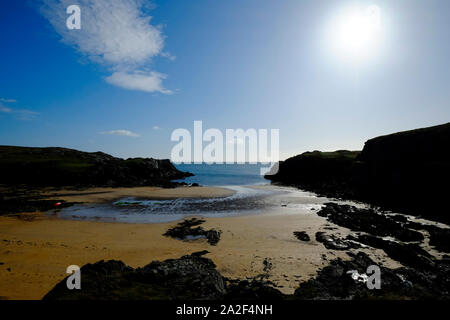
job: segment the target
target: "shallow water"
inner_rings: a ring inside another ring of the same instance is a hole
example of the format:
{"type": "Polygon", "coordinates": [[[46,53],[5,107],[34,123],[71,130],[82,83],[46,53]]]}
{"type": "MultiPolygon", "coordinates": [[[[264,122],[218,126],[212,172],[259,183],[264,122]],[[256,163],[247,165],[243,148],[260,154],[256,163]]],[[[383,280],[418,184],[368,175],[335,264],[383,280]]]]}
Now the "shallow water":
{"type": "Polygon", "coordinates": [[[158,200],[152,199],[123,198],[110,204],[78,205],[63,209],[58,213],[59,217],[67,219],[138,223],[153,223],[175,221],[191,216],[218,217],[261,214],[276,211],[282,213],[310,213],[314,210],[320,209],[322,203],[329,201],[330,199],[319,197],[311,193],[288,187],[265,185],[263,186],[223,186],[236,192],[232,196],[220,198],[185,198],[158,200]]]}

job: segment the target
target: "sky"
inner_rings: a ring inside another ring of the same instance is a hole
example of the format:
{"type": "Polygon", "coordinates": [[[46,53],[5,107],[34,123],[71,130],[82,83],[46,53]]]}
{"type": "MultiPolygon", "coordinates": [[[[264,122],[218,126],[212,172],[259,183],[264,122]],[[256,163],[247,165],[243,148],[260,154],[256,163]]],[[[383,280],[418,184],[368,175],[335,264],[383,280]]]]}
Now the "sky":
{"type": "Polygon", "coordinates": [[[450,122],[450,2],[446,0],[351,1],[347,0],[230,0],[166,1],[114,0],[108,1],[76,0],[7,0],[0,2],[0,145],[51,146],[67,147],[85,151],[101,151],[123,158],[141,156],[167,159],[175,143],[170,140],[171,132],[179,127],[193,131],[193,120],[202,120],[204,128],[280,129],[280,155],[282,159],[310,150],[361,150],[366,140],[384,134],[450,122]],[[349,52],[349,43],[341,39],[340,22],[355,8],[361,10],[375,5],[379,10],[380,25],[376,37],[371,35],[364,52],[349,52]],[[70,4],[79,4],[81,11],[81,30],[68,30],[65,24],[69,15],[64,11],[70,4]]]}

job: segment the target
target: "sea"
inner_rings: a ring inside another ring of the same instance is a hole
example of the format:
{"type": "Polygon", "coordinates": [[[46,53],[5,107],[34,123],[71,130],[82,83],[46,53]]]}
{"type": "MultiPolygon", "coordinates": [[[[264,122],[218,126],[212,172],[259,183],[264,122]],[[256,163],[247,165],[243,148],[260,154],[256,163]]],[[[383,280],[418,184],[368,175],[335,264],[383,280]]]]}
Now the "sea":
{"type": "Polygon", "coordinates": [[[195,175],[181,180],[175,180],[180,182],[183,181],[190,184],[195,183],[204,186],[234,186],[239,185],[243,186],[248,185],[257,185],[268,184],[269,182],[260,174],[262,166],[259,164],[181,164],[175,165],[178,170],[190,172],[195,175]]]}

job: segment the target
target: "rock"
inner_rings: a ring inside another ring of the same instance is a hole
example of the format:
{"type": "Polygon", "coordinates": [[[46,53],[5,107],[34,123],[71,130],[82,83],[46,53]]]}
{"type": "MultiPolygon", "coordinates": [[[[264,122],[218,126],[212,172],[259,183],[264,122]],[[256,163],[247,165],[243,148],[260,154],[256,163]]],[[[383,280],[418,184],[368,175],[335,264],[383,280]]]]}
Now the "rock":
{"type": "Polygon", "coordinates": [[[281,301],[287,297],[278,290],[274,288],[272,283],[258,280],[249,281],[243,280],[236,283],[230,284],[227,288],[227,293],[225,296],[225,300],[239,300],[268,301],[281,301]]]}
{"type": "Polygon", "coordinates": [[[310,241],[310,238],[308,234],[304,231],[296,231],[293,233],[295,237],[299,240],[303,241],[307,242],[305,241],[310,241]]]}
{"type": "Polygon", "coordinates": [[[348,185],[348,181],[351,176],[352,169],[359,151],[352,151],[341,150],[334,152],[321,152],[319,151],[307,152],[288,159],[279,163],[279,169],[276,174],[268,174],[264,177],[275,183],[281,183],[285,185],[292,185],[324,195],[329,195],[333,197],[343,196],[351,192],[348,185]]]}
{"type": "Polygon", "coordinates": [[[195,252],[191,254],[191,255],[195,256],[200,257],[206,254],[210,253],[210,252],[206,250],[202,250],[202,251],[195,252]]]}
{"type": "Polygon", "coordinates": [[[445,229],[434,225],[428,225],[415,222],[409,222],[405,225],[412,229],[429,231],[430,239],[430,245],[434,246],[436,250],[444,252],[450,252],[450,229],[446,228],[445,229]]]}
{"type": "Polygon", "coordinates": [[[390,215],[389,217],[393,220],[397,222],[403,223],[407,223],[408,221],[407,217],[403,216],[405,215],[395,214],[397,215],[390,215]]]}
{"type": "Polygon", "coordinates": [[[370,293],[370,292],[365,283],[359,282],[352,279],[348,272],[354,270],[358,271],[360,273],[365,273],[367,267],[375,263],[364,253],[360,252],[349,261],[344,261],[340,258],[330,261],[330,264],[319,271],[316,277],[300,284],[300,286],[294,291],[294,296],[301,299],[352,299],[358,297],[363,297],[370,293]]]}
{"type": "Polygon", "coordinates": [[[60,282],[49,292],[44,296],[44,300],[162,300],[259,300],[263,299],[274,300],[282,300],[285,296],[274,288],[271,282],[256,279],[246,280],[233,280],[222,277],[216,269],[215,265],[210,259],[201,257],[208,252],[202,251],[176,259],[169,259],[162,262],[154,261],[142,268],[133,269],[120,261],[111,260],[106,262],[102,260],[94,264],[87,264],[81,268],[81,290],[68,290],[66,283],[66,278],[60,282]]]}
{"type": "Polygon", "coordinates": [[[410,244],[400,243],[388,240],[383,239],[375,236],[369,235],[359,235],[356,240],[359,242],[372,247],[381,249],[385,251],[388,256],[404,265],[414,268],[430,270],[435,268],[436,266],[432,256],[422,248],[416,244],[410,244]]]}
{"type": "Polygon", "coordinates": [[[68,290],[66,284],[66,280],[61,281],[48,293],[44,296],[44,300],[61,300],[84,299],[95,300],[138,299],[191,300],[198,299],[207,300],[223,298],[226,293],[222,276],[217,271],[215,265],[210,259],[204,258],[196,254],[184,256],[178,259],[170,259],[162,262],[154,261],[142,268],[134,269],[125,265],[120,261],[101,261],[94,264],[87,264],[81,268],[81,290],[68,290]]]}
{"type": "Polygon", "coordinates": [[[215,245],[220,241],[221,232],[214,229],[206,230],[199,225],[206,221],[202,219],[193,218],[189,219],[186,219],[178,224],[174,227],[170,229],[163,235],[182,240],[194,240],[202,238],[206,238],[210,245],[215,245]]]}
{"type": "Polygon", "coordinates": [[[367,268],[372,265],[377,265],[365,253],[360,252],[356,254],[348,254],[353,258],[349,261],[344,261],[340,258],[330,261],[330,264],[319,271],[316,277],[300,284],[300,286],[295,290],[294,297],[302,299],[394,299],[449,299],[450,287],[450,282],[447,275],[449,269],[436,269],[432,272],[425,271],[408,268],[388,269],[380,265],[381,289],[369,289],[364,281],[366,277],[367,268]],[[351,275],[354,270],[364,277],[355,277],[356,281],[351,275]]]}
{"type": "Polygon", "coordinates": [[[263,266],[264,266],[263,270],[266,275],[270,272],[273,266],[273,265],[270,258],[265,258],[263,261],[263,266]]]}
{"type": "Polygon", "coordinates": [[[323,232],[317,232],[315,236],[316,240],[317,241],[323,243],[324,245],[327,249],[336,250],[347,250],[353,248],[359,248],[360,246],[356,243],[354,242],[341,239],[334,235],[328,235],[323,232]]]}
{"type": "Polygon", "coordinates": [[[44,296],[44,300],[162,300],[237,300],[272,301],[300,299],[449,299],[450,283],[448,276],[450,268],[448,264],[437,261],[433,270],[419,270],[411,268],[390,269],[380,266],[381,276],[381,289],[368,289],[364,281],[367,268],[371,265],[377,265],[364,253],[350,254],[351,260],[345,261],[340,258],[330,261],[329,265],[320,270],[316,277],[300,284],[293,296],[285,295],[278,291],[271,282],[257,277],[248,280],[230,279],[222,277],[210,259],[202,257],[208,251],[201,251],[175,259],[169,259],[161,262],[154,261],[142,268],[133,269],[120,261],[110,260],[85,265],[81,269],[81,290],[69,290],[66,284],[67,278],[58,283],[53,289],[44,296]],[[354,280],[349,271],[362,275],[354,280]]]}
{"type": "Polygon", "coordinates": [[[197,183],[192,183],[191,186],[194,187],[199,187],[199,184],[197,183]]]}
{"type": "Polygon", "coordinates": [[[421,233],[407,228],[408,224],[404,224],[394,220],[389,216],[377,211],[373,209],[358,208],[348,205],[341,205],[334,203],[326,203],[324,207],[317,213],[319,216],[326,217],[327,220],[340,226],[348,228],[354,231],[363,231],[378,236],[389,236],[394,237],[401,241],[422,241],[424,238],[421,233]]]}
{"type": "Polygon", "coordinates": [[[220,240],[220,235],[222,234],[218,231],[213,229],[206,231],[206,233],[205,233],[208,243],[212,245],[216,245],[220,240]]]}
{"type": "Polygon", "coordinates": [[[450,253],[450,229],[445,229],[437,227],[430,231],[430,245],[434,246],[437,250],[445,252],[450,253]]]}

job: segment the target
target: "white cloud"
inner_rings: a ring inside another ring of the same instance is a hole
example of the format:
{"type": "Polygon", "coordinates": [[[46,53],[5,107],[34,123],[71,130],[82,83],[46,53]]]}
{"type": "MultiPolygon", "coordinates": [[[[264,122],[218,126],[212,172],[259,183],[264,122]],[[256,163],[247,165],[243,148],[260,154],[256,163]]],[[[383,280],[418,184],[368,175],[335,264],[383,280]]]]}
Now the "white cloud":
{"type": "Polygon", "coordinates": [[[115,72],[110,76],[105,78],[106,81],[111,84],[131,90],[136,90],[148,92],[153,92],[157,91],[166,94],[171,94],[172,91],[165,89],[162,84],[162,80],[166,78],[166,75],[153,71],[149,73],[139,72],[130,73],[122,72],[115,72]]]}
{"type": "Polygon", "coordinates": [[[153,130],[158,130],[161,128],[159,126],[155,125],[153,128],[153,130]]]}
{"type": "Polygon", "coordinates": [[[166,76],[157,72],[149,71],[149,64],[154,57],[160,55],[171,59],[171,55],[162,51],[164,46],[164,36],[159,27],[151,24],[152,17],[148,14],[149,8],[148,2],[143,0],[110,0],[106,1],[90,0],[78,0],[77,4],[81,7],[81,30],[69,30],[66,26],[66,19],[70,16],[65,12],[68,6],[74,4],[73,0],[43,0],[44,4],[41,8],[41,12],[50,22],[54,28],[61,37],[63,42],[76,48],[79,52],[93,61],[107,67],[113,74],[105,79],[111,84],[127,89],[151,92],[171,93],[171,91],[163,88],[162,81],[166,76]]]}
{"type": "Polygon", "coordinates": [[[126,136],[131,137],[139,137],[140,135],[136,133],[134,133],[128,130],[111,130],[109,131],[101,132],[101,134],[112,135],[126,136]]]}

